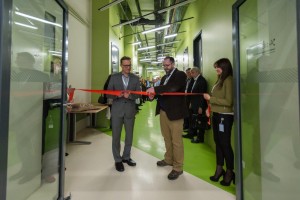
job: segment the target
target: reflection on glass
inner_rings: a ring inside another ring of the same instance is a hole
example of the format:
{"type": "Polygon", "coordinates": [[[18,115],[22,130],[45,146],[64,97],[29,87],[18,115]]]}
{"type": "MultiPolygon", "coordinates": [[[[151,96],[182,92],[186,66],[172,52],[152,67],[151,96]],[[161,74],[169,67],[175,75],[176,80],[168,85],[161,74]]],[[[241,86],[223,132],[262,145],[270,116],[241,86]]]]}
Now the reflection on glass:
{"type": "Polygon", "coordinates": [[[299,164],[300,158],[299,115],[299,100],[297,52],[296,19],[296,1],[263,1],[247,0],[240,8],[240,12],[241,69],[241,94],[242,100],[241,104],[242,118],[242,144],[244,191],[244,200],[291,200],[298,199],[300,195],[298,187],[300,180],[300,168],[299,164]]]}
{"type": "Polygon", "coordinates": [[[7,199],[12,200],[57,199],[58,187],[58,158],[60,119],[60,110],[55,103],[60,102],[61,96],[61,72],[62,32],[62,17],[63,11],[58,5],[55,0],[34,0],[30,1],[14,0],[13,5],[14,10],[13,14],[12,33],[12,56],[10,102],[9,129],[8,173],[7,186],[7,199]]]}

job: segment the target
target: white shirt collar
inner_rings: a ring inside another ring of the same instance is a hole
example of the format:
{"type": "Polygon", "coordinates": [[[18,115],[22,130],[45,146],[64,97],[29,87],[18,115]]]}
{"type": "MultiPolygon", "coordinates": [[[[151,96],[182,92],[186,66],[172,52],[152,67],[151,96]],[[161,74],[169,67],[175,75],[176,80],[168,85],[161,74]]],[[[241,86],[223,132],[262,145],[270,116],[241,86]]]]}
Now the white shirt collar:
{"type": "Polygon", "coordinates": [[[194,81],[196,81],[200,75],[200,73],[195,79],[194,77],[194,81]]]}

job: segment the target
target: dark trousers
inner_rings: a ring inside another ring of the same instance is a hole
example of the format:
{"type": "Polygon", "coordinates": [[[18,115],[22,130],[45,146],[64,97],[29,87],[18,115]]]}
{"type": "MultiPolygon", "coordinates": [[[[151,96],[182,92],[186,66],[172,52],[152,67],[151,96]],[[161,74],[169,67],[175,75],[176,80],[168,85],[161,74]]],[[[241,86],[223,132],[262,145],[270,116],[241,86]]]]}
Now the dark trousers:
{"type": "MultiPolygon", "coordinates": [[[[200,115],[196,113],[197,114],[191,114],[190,119],[189,134],[191,134],[193,136],[197,136],[197,140],[198,138],[202,143],[204,140],[204,136],[205,130],[207,123],[207,117],[204,115],[200,115]]],[[[192,113],[191,109],[190,112],[192,113]]]]}
{"type": "Polygon", "coordinates": [[[223,166],[224,165],[224,161],[225,159],[227,169],[233,170],[234,168],[234,157],[233,150],[231,144],[231,131],[233,123],[234,117],[233,115],[216,113],[214,111],[212,118],[213,131],[214,139],[216,146],[216,157],[217,165],[223,166]],[[224,127],[224,131],[221,131],[219,127],[221,120],[224,127]]]}

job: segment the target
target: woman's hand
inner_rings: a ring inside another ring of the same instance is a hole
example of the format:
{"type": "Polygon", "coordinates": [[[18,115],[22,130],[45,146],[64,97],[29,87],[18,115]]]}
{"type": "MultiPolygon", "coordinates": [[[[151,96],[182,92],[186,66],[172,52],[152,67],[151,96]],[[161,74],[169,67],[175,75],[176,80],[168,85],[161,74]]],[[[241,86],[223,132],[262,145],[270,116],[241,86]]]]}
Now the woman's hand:
{"type": "Polygon", "coordinates": [[[203,112],[201,107],[199,107],[198,110],[198,114],[200,114],[201,116],[202,112],[203,112]]]}
{"type": "Polygon", "coordinates": [[[208,93],[204,93],[203,95],[205,100],[210,100],[210,95],[208,93]]]}

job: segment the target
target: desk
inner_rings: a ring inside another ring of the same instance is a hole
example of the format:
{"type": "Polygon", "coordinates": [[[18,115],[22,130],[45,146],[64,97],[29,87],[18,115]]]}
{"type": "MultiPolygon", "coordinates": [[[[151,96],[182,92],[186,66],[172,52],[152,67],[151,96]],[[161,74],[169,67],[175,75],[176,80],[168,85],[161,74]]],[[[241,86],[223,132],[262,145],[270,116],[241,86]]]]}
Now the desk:
{"type": "Polygon", "coordinates": [[[73,108],[67,112],[68,116],[67,130],[67,134],[68,138],[67,137],[68,142],[72,143],[85,144],[91,144],[91,142],[85,141],[77,141],[76,138],[76,114],[89,114],[90,118],[90,127],[96,127],[96,122],[97,116],[96,118],[97,113],[102,111],[109,107],[106,105],[97,104],[87,107],[85,107],[73,108]]]}

